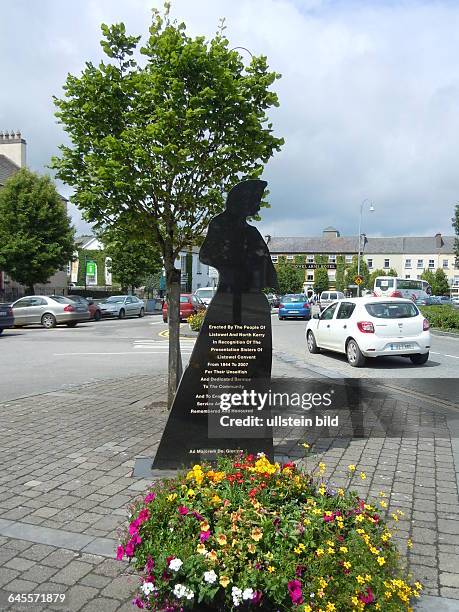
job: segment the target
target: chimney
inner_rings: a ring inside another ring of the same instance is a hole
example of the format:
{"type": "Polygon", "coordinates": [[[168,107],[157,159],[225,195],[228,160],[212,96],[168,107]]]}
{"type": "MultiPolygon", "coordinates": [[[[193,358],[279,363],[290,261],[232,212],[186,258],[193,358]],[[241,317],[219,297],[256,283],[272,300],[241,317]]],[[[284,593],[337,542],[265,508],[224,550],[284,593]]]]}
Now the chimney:
{"type": "Polygon", "coordinates": [[[269,243],[271,239],[271,236],[269,235],[265,235],[264,237],[266,244],[270,244],[269,243]]]}
{"type": "Polygon", "coordinates": [[[26,141],[22,138],[20,130],[16,130],[16,132],[12,131],[9,133],[7,130],[6,132],[0,131],[0,154],[2,154],[21,168],[26,167],[26,141]]]}
{"type": "Polygon", "coordinates": [[[441,233],[440,234],[439,232],[435,234],[435,245],[437,249],[441,248],[444,244],[441,233]]]}
{"type": "Polygon", "coordinates": [[[323,230],[323,238],[336,238],[340,236],[340,232],[333,227],[329,226],[323,230]]]}

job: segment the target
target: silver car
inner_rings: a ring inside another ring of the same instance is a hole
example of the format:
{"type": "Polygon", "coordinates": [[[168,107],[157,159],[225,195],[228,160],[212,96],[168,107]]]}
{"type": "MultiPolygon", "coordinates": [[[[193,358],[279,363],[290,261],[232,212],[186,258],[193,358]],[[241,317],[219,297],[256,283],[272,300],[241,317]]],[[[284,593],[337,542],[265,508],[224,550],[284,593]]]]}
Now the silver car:
{"type": "Polygon", "coordinates": [[[35,324],[40,324],[47,328],[53,328],[58,324],[65,324],[69,327],[74,327],[80,322],[90,320],[90,314],[87,307],[82,306],[63,296],[45,296],[35,295],[21,298],[15,301],[12,305],[14,316],[14,323],[15,327],[20,327],[35,324]]]}
{"type": "Polygon", "coordinates": [[[135,316],[143,317],[145,313],[145,309],[144,302],[135,296],[133,295],[121,295],[119,296],[112,296],[100,302],[99,305],[102,317],[117,317],[122,319],[128,316],[135,316]]]}

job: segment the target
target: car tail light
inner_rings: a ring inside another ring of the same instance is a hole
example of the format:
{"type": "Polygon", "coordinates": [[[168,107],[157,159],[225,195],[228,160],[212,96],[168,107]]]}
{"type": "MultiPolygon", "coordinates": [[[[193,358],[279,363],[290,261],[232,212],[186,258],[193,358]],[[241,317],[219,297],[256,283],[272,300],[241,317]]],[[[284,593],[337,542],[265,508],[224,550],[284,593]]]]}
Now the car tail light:
{"type": "Polygon", "coordinates": [[[430,329],[430,325],[428,320],[424,318],[423,323],[423,331],[426,331],[430,329]]]}
{"type": "Polygon", "coordinates": [[[401,292],[397,290],[396,290],[392,292],[389,297],[402,298],[403,298],[403,296],[401,292]]]}
{"type": "Polygon", "coordinates": [[[280,303],[279,306],[279,308],[284,308],[284,304],[280,303]]]}
{"type": "Polygon", "coordinates": [[[64,312],[74,312],[75,310],[74,306],[73,306],[69,304],[64,307],[64,312]]]}
{"type": "Polygon", "coordinates": [[[308,308],[310,307],[308,302],[306,302],[303,304],[303,308],[308,308]]]}
{"type": "Polygon", "coordinates": [[[374,333],[374,327],[372,322],[364,321],[360,321],[362,322],[357,322],[357,326],[359,330],[363,333],[374,333]]]}

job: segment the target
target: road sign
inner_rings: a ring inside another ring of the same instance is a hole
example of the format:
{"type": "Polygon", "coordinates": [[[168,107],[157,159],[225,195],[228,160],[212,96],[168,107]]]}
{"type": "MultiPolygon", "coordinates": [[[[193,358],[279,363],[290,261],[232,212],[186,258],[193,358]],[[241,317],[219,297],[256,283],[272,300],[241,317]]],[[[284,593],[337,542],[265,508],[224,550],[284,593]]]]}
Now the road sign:
{"type": "Polygon", "coordinates": [[[364,278],[362,276],[358,275],[355,278],[354,276],[354,281],[356,285],[360,285],[364,282],[364,278]]]}

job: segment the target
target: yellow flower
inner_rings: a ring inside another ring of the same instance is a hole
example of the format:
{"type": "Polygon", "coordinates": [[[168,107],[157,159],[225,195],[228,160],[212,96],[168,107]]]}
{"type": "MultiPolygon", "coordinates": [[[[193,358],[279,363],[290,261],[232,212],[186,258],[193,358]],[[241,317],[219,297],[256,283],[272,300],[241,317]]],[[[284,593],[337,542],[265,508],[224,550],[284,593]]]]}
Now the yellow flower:
{"type": "Polygon", "coordinates": [[[310,605],[308,604],[306,604],[303,608],[303,612],[312,612],[312,609],[310,605]]]}
{"type": "Polygon", "coordinates": [[[250,553],[254,553],[255,551],[256,550],[254,545],[250,543],[248,545],[247,543],[247,548],[250,553]]]}
{"type": "Polygon", "coordinates": [[[324,555],[324,550],[321,548],[317,548],[316,553],[316,555],[320,557],[320,556],[324,555]]]}
{"type": "Polygon", "coordinates": [[[273,553],[269,552],[267,553],[266,553],[265,557],[268,561],[272,561],[274,557],[273,553]]]}
{"type": "Polygon", "coordinates": [[[379,502],[381,507],[383,508],[387,508],[387,502],[383,500],[382,500],[379,502]]]}
{"type": "Polygon", "coordinates": [[[328,601],[326,611],[329,612],[334,612],[336,611],[336,607],[334,603],[328,601]]]}
{"type": "Polygon", "coordinates": [[[359,600],[356,596],[352,596],[354,597],[351,597],[351,602],[352,602],[354,606],[359,606],[359,600]]]}
{"type": "Polygon", "coordinates": [[[364,515],[360,514],[358,514],[355,519],[356,522],[363,522],[365,518],[364,515]]]}
{"type": "Polygon", "coordinates": [[[407,542],[408,549],[409,547],[410,549],[413,547],[413,543],[411,539],[408,539],[407,542]]]}
{"type": "Polygon", "coordinates": [[[385,591],[384,595],[386,599],[390,599],[392,596],[392,592],[390,591],[385,591]]]}
{"type": "Polygon", "coordinates": [[[193,489],[189,489],[187,492],[187,497],[190,498],[195,496],[195,491],[193,489]]]}
{"type": "Polygon", "coordinates": [[[227,587],[230,582],[230,579],[226,576],[221,576],[219,580],[220,585],[225,588],[227,587]]]}
{"type": "Polygon", "coordinates": [[[337,491],[338,496],[343,497],[345,493],[344,490],[345,489],[339,488],[337,491]]]}
{"type": "Polygon", "coordinates": [[[320,462],[319,465],[319,471],[323,473],[326,469],[326,464],[322,462],[320,462]]]}
{"type": "Polygon", "coordinates": [[[383,566],[385,563],[385,558],[380,556],[378,556],[377,559],[378,564],[381,566],[383,566]]]}
{"type": "Polygon", "coordinates": [[[167,496],[167,501],[172,502],[177,498],[177,494],[175,493],[171,494],[167,496]]]}
{"type": "Polygon", "coordinates": [[[294,548],[294,552],[297,554],[301,554],[301,552],[305,550],[305,545],[301,543],[296,547],[294,548]]]}
{"type": "Polygon", "coordinates": [[[210,530],[210,526],[208,522],[206,521],[202,521],[200,524],[200,528],[202,532],[205,532],[210,530]]]}
{"type": "Polygon", "coordinates": [[[271,573],[272,573],[276,570],[275,569],[274,567],[270,565],[269,567],[268,565],[267,571],[271,573]]]}
{"type": "Polygon", "coordinates": [[[361,585],[363,585],[365,582],[365,580],[363,576],[359,575],[356,578],[357,582],[361,585]]]}
{"type": "Polygon", "coordinates": [[[378,549],[377,548],[373,546],[369,546],[369,549],[372,554],[376,554],[378,553],[378,549]]]}
{"type": "Polygon", "coordinates": [[[421,583],[417,581],[417,582],[414,583],[414,586],[417,588],[415,589],[422,590],[423,588],[423,587],[421,583]]]}
{"type": "Polygon", "coordinates": [[[346,553],[348,552],[348,548],[345,546],[341,546],[339,550],[341,551],[339,552],[346,553]]]}
{"type": "Polygon", "coordinates": [[[366,475],[365,472],[360,472],[360,476],[361,480],[365,480],[366,479],[366,475]]]}
{"type": "Polygon", "coordinates": [[[323,589],[327,587],[328,583],[322,576],[319,580],[319,585],[320,583],[321,588],[324,588],[323,589]]]}
{"type": "Polygon", "coordinates": [[[216,551],[212,549],[208,554],[207,556],[213,561],[216,561],[217,559],[217,555],[216,551]]]}
{"type": "Polygon", "coordinates": [[[305,449],[309,449],[310,447],[311,446],[307,443],[303,443],[302,445],[305,449]]]}
{"type": "Polygon", "coordinates": [[[318,491],[320,495],[325,495],[327,489],[326,489],[325,485],[322,484],[319,488],[318,491]]]}
{"type": "Polygon", "coordinates": [[[386,497],[386,493],[382,491],[380,491],[379,494],[380,497],[386,497]]]}
{"type": "Polygon", "coordinates": [[[303,520],[303,524],[305,525],[309,525],[311,522],[312,521],[308,518],[306,518],[303,520]]]}
{"type": "Polygon", "coordinates": [[[370,582],[372,580],[372,576],[368,574],[367,573],[364,577],[366,582],[370,582]]]}
{"type": "Polygon", "coordinates": [[[257,527],[256,527],[252,529],[251,536],[253,540],[257,542],[261,540],[263,536],[263,534],[262,530],[257,527]]]}
{"type": "Polygon", "coordinates": [[[214,495],[211,499],[211,502],[216,505],[218,505],[221,501],[221,499],[218,495],[214,495]]]}
{"type": "Polygon", "coordinates": [[[318,598],[323,598],[325,594],[323,590],[321,589],[320,588],[317,592],[317,595],[320,597],[318,598]]]}
{"type": "Polygon", "coordinates": [[[348,470],[351,472],[355,472],[356,468],[357,467],[353,464],[349,464],[351,465],[348,465],[348,470]]]}
{"type": "Polygon", "coordinates": [[[344,563],[343,561],[343,565],[346,569],[350,569],[352,566],[350,562],[349,561],[345,561],[344,563]]]}
{"type": "Polygon", "coordinates": [[[219,534],[217,538],[217,542],[218,542],[220,546],[223,546],[227,544],[227,539],[226,535],[222,534],[219,534]]]}
{"type": "Polygon", "coordinates": [[[205,546],[201,543],[197,545],[196,552],[200,554],[206,554],[207,551],[206,550],[205,546]]]}
{"type": "Polygon", "coordinates": [[[335,549],[331,547],[330,546],[327,550],[327,551],[329,554],[333,554],[335,553],[335,549]]]}

